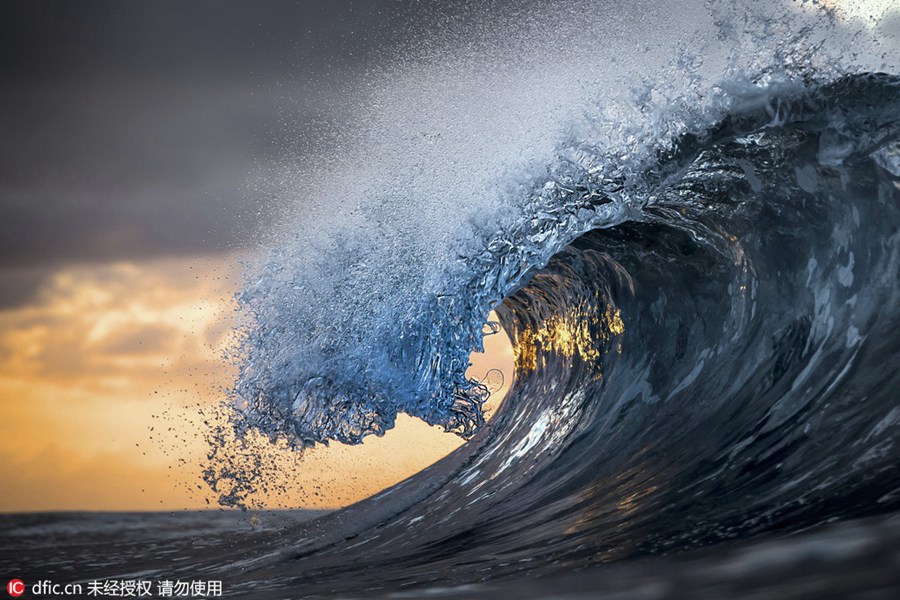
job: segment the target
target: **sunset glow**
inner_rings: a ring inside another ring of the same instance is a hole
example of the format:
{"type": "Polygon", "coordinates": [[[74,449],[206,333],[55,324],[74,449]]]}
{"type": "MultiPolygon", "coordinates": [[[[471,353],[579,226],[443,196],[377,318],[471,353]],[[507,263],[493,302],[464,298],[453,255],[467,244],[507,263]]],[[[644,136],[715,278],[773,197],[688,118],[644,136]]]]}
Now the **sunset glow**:
{"type": "MultiPolygon", "coordinates": [[[[14,481],[0,501],[0,511],[65,510],[132,510],[215,507],[214,496],[200,480],[201,462],[207,451],[203,423],[212,408],[222,402],[236,371],[225,356],[238,322],[232,297],[241,284],[240,255],[211,258],[124,262],[62,269],[47,280],[31,304],[0,312],[0,451],[3,481],[14,481]]],[[[287,492],[253,499],[260,506],[333,508],[357,501],[409,476],[460,446],[463,440],[401,414],[395,429],[356,448],[337,444],[307,452],[302,458],[289,451],[266,449],[277,460],[287,492]]],[[[487,356],[474,355],[475,365],[469,374],[480,379],[491,368],[502,368],[507,383],[494,397],[502,397],[508,387],[512,361],[511,347],[502,334],[486,338],[487,356]]]]}

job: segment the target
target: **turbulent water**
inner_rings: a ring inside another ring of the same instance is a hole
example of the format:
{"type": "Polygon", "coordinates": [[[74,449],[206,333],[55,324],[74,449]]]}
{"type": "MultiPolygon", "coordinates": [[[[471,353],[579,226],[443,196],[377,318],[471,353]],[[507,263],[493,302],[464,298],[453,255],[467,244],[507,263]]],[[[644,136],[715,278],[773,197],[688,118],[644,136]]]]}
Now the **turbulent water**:
{"type": "MultiPolygon", "coordinates": [[[[352,595],[445,588],[462,597],[475,582],[500,591],[508,580],[568,573],[603,564],[800,531],[839,520],[900,510],[900,79],[890,44],[870,41],[882,34],[803,7],[776,14],[704,2],[682,13],[651,4],[663,40],[652,47],[621,42],[635,31],[611,29],[602,60],[591,29],[570,14],[571,28],[557,37],[534,35],[530,54],[505,37],[487,65],[427,61],[400,70],[376,96],[357,139],[360,146],[317,168],[316,185],[297,185],[305,204],[240,300],[252,318],[241,350],[242,368],[235,390],[238,431],[259,430],[303,448],[333,440],[352,444],[390,429],[400,411],[470,439],[468,444],[433,467],[366,502],[260,542],[240,542],[185,568],[224,573],[233,590],[257,597],[352,595]],[[514,384],[493,421],[484,423],[485,386],[465,378],[469,353],[480,347],[486,316],[494,308],[517,353],[514,384]],[[710,29],[692,43],[683,28],[700,14],[710,29]]],[[[226,463],[207,472],[226,504],[241,503],[254,487],[253,474],[226,463]]],[[[540,30],[541,15],[516,35],[518,42],[540,30]]]]}
{"type": "MultiPolygon", "coordinates": [[[[900,229],[900,78],[882,74],[846,76],[823,85],[791,86],[748,100],[703,131],[684,135],[654,155],[636,184],[576,166],[539,188],[541,206],[516,235],[536,240],[568,219],[590,226],[547,261],[530,266],[522,257],[539,252],[540,244],[517,246],[501,237],[482,259],[502,264],[495,277],[513,288],[496,310],[517,351],[517,379],[499,414],[463,450],[377,499],[323,526],[325,533],[291,548],[275,570],[294,583],[316,591],[387,589],[402,585],[447,585],[569,571],[595,564],[752,538],[760,533],[795,531],[835,520],[895,511],[900,507],[900,419],[898,359],[900,355],[900,229]],[[623,191],[645,193],[640,204],[620,200],[623,191]]],[[[460,404],[458,391],[448,413],[448,426],[478,402],[460,404]]]]}
{"type": "MultiPolygon", "coordinates": [[[[301,586],[309,595],[490,582],[579,570],[593,565],[802,530],[836,520],[897,511],[900,506],[900,374],[900,230],[900,84],[887,46],[825,11],[773,13],[706,3],[700,11],[711,23],[706,42],[691,44],[667,30],[695,13],[655,19],[660,43],[635,51],[626,44],[601,60],[587,34],[562,41],[579,50],[560,55],[545,45],[499,47],[486,68],[443,58],[399,72],[376,98],[361,153],[336,158],[337,197],[327,176],[302,192],[304,211],[296,232],[278,238],[274,255],[241,299],[252,319],[242,350],[242,372],[235,390],[238,432],[257,429],[302,448],[333,440],[352,444],[390,429],[401,411],[471,439],[462,450],[390,491],[302,532],[259,562],[257,590],[301,586]],[[493,308],[517,353],[515,382],[495,419],[486,426],[481,408],[488,390],[463,375],[493,308]]],[[[207,472],[226,504],[243,503],[258,473],[228,466],[207,472]]]]}
{"type": "MultiPolygon", "coordinates": [[[[776,335],[779,328],[796,329],[796,340],[819,340],[826,316],[834,317],[833,328],[865,337],[869,330],[862,318],[865,300],[837,309],[837,292],[816,291],[839,274],[845,288],[882,307],[877,281],[891,276],[890,228],[883,256],[855,247],[856,231],[891,222],[890,206],[881,215],[869,208],[872,195],[888,205],[895,189],[864,170],[867,159],[889,182],[896,176],[895,87],[888,60],[864,60],[860,52],[888,54],[885,43],[864,47],[862,34],[842,26],[832,14],[777,13],[705,5],[709,39],[688,45],[694,2],[673,16],[651,3],[647,26],[632,33],[662,38],[654,44],[619,43],[624,34],[606,30],[608,40],[591,39],[576,23],[552,31],[562,39],[533,39],[541,25],[517,24],[508,46],[481,48],[476,40],[462,57],[439,58],[389,73],[365,110],[352,144],[291,182],[295,196],[268,262],[240,298],[250,322],[240,354],[241,374],[233,393],[244,424],[306,447],[331,440],[352,444],[390,429],[400,411],[469,438],[481,428],[487,390],[464,377],[471,351],[480,348],[485,318],[496,307],[517,347],[521,375],[557,377],[547,352],[592,362],[598,380],[612,348],[637,335],[625,355],[646,365],[651,380],[636,371],[619,377],[652,386],[640,394],[647,404],[670,396],[656,388],[665,378],[659,363],[689,366],[696,379],[728,348],[733,359],[758,351],[750,335],[776,335]],[[549,273],[576,249],[583,254],[583,274],[549,273]],[[668,331],[691,318],[687,306],[723,328],[714,335],[708,325],[668,331]],[[655,270],[654,334],[641,294],[655,270]],[[784,305],[796,307],[809,292],[816,308],[786,316],[784,305]],[[702,265],[708,280],[690,289],[688,275],[702,265]],[[777,299],[763,284],[777,274],[780,279],[777,299]],[[689,242],[698,248],[683,258],[674,250],[689,242]],[[729,273],[714,258],[727,256],[737,271],[729,273]],[[529,300],[539,285],[545,307],[529,300]],[[789,252],[804,264],[776,262],[789,252]]],[[[601,21],[608,28],[640,8],[601,21]]]]}

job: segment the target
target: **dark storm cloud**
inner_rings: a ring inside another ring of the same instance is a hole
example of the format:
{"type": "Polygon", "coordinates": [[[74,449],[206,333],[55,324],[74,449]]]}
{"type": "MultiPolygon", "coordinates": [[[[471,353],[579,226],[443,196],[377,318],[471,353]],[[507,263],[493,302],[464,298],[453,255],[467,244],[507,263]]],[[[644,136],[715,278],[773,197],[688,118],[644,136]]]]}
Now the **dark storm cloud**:
{"type": "Polygon", "coordinates": [[[0,311],[4,308],[19,306],[30,300],[50,274],[47,269],[37,268],[8,268],[0,270],[0,311]]]}
{"type": "Polygon", "coordinates": [[[4,213],[0,225],[0,266],[52,263],[57,260],[96,260],[139,257],[159,253],[216,251],[240,242],[239,229],[244,207],[251,199],[245,184],[257,161],[264,161],[274,153],[263,138],[273,108],[252,97],[248,90],[211,86],[189,89],[165,81],[154,85],[136,84],[123,85],[55,86],[39,89],[23,89],[5,94],[2,106],[4,141],[0,150],[0,196],[4,213]]]}
{"type": "Polygon", "coordinates": [[[214,253],[246,246],[257,229],[267,168],[303,159],[303,153],[316,150],[314,131],[341,129],[343,107],[363,86],[364,72],[411,51],[442,26],[463,26],[477,12],[511,9],[511,2],[466,1],[442,3],[388,0],[310,2],[164,1],[140,2],[48,1],[22,0],[0,6],[0,309],[24,303],[52,270],[71,263],[214,253]]]}
{"type": "Polygon", "coordinates": [[[419,3],[376,0],[315,2],[164,1],[123,3],[114,1],[51,2],[33,0],[4,4],[0,50],[5,60],[5,74],[20,80],[82,78],[91,74],[108,77],[153,76],[262,81],[273,75],[308,68],[355,66],[363,55],[389,47],[411,22],[422,20],[410,9],[419,3]]]}
{"type": "Polygon", "coordinates": [[[304,123],[337,121],[336,100],[351,91],[357,73],[373,63],[385,62],[414,26],[428,21],[404,2],[40,2],[5,3],[0,10],[0,284],[0,308],[25,301],[47,271],[69,262],[129,259],[214,252],[246,244],[255,226],[251,176],[293,143],[288,137],[304,133],[304,123]]]}

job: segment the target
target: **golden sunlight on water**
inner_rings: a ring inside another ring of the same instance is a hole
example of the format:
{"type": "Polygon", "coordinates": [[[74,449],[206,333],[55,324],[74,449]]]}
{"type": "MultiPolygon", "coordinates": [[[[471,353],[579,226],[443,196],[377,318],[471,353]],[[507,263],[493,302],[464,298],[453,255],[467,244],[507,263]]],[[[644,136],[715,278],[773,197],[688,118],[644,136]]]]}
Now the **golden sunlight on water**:
{"type": "MultiPolygon", "coordinates": [[[[48,278],[40,291],[28,304],[0,311],[0,477],[4,483],[0,511],[83,510],[161,510],[215,506],[215,498],[199,476],[208,449],[203,429],[236,374],[223,357],[236,323],[232,295],[240,287],[239,255],[212,259],[176,259],[67,268],[48,278]]],[[[360,446],[333,445],[300,455],[287,449],[261,448],[276,459],[272,495],[253,498],[255,506],[326,508],[344,506],[373,494],[425,468],[464,443],[461,439],[401,414],[394,429],[381,438],[373,437],[360,446]]],[[[493,395],[488,408],[495,408],[511,384],[514,358],[508,338],[502,333],[486,338],[486,353],[473,355],[470,376],[497,387],[499,379],[491,369],[503,371],[505,381],[493,395]]]]}
{"type": "Polygon", "coordinates": [[[531,372],[538,368],[538,348],[546,352],[553,352],[568,358],[578,357],[588,364],[599,365],[601,354],[600,342],[607,342],[614,336],[621,335],[624,331],[624,325],[619,310],[607,305],[604,314],[598,315],[579,309],[562,316],[555,315],[546,319],[535,329],[525,329],[520,333],[516,342],[516,367],[523,372],[531,372]]]}

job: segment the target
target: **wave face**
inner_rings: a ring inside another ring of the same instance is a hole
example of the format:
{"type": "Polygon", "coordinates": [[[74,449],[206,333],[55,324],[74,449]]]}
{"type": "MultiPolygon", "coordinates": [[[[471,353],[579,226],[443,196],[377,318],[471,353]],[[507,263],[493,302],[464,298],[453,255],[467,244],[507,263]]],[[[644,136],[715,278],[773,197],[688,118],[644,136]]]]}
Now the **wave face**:
{"type": "MultiPolygon", "coordinates": [[[[309,594],[467,583],[575,569],[615,560],[677,551],[900,509],[900,374],[900,77],[817,65],[795,38],[768,56],[779,68],[734,70],[707,90],[648,88],[622,98],[654,107],[611,129],[601,108],[551,143],[554,159],[505,175],[500,202],[476,205],[482,221],[422,207],[422,221],[398,219],[408,207],[402,188],[391,188],[396,204],[373,204],[378,228],[281,251],[243,298],[256,319],[245,344],[243,369],[236,390],[241,426],[285,436],[300,447],[333,440],[352,443],[389,429],[401,410],[471,439],[460,451],[391,490],[300,532],[252,577],[270,577],[261,587],[300,586],[309,594]],[[464,376],[470,351],[480,346],[484,319],[493,307],[516,349],[516,381],[495,418],[486,426],[481,411],[487,390],[464,376]],[[469,228],[465,235],[429,237],[442,221],[459,217],[469,228]],[[311,286],[308,273],[327,274],[311,286]]],[[[682,71],[695,64],[680,54],[682,71]]]]}
{"type": "Polygon", "coordinates": [[[493,481],[514,464],[532,476],[528,484],[533,528],[566,523],[564,542],[554,553],[603,559],[671,551],[746,537],[764,531],[801,528],[831,519],[896,509],[900,501],[898,373],[898,274],[900,210],[897,180],[900,125],[900,79],[884,76],[860,76],[768,103],[766,109],[732,114],[700,139],[685,139],[659,170],[670,172],[636,218],[583,235],[555,257],[525,287],[504,302],[498,314],[528,355],[502,426],[501,448],[467,468],[493,481]],[[584,332],[585,344],[569,344],[584,332]]]}

